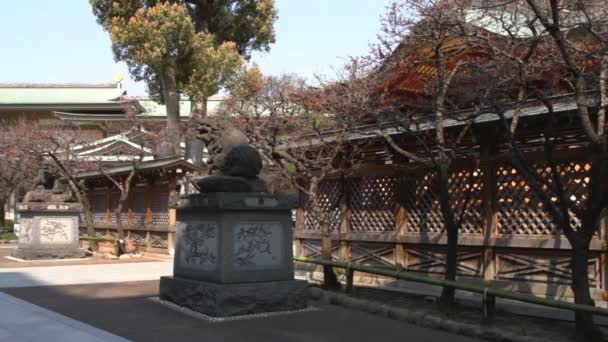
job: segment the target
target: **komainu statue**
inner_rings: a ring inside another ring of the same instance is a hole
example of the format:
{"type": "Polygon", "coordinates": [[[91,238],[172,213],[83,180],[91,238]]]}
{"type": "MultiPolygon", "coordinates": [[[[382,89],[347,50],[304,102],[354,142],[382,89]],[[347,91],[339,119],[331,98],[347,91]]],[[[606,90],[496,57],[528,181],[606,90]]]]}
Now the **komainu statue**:
{"type": "Polygon", "coordinates": [[[71,196],[67,182],[60,174],[59,170],[53,162],[49,160],[45,160],[42,165],[33,183],[34,183],[32,190],[28,191],[25,196],[23,202],[75,202],[74,198],[71,196]]]}
{"type": "Polygon", "coordinates": [[[210,176],[200,177],[194,180],[194,185],[202,192],[268,192],[265,184],[258,176],[262,168],[262,159],[258,151],[250,145],[247,137],[239,130],[227,123],[209,119],[201,119],[197,126],[197,138],[204,142],[210,157],[207,162],[210,166],[210,176]]]}

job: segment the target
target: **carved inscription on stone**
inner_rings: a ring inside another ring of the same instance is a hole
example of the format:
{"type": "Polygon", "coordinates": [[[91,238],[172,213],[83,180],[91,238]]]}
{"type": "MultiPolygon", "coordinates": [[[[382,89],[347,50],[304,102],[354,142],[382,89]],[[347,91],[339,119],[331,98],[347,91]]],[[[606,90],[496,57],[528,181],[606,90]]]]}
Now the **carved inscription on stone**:
{"type": "Polygon", "coordinates": [[[182,248],[180,258],[180,263],[185,267],[205,270],[209,271],[215,269],[217,262],[218,255],[217,251],[218,227],[217,223],[213,222],[190,222],[188,223],[180,223],[182,226],[181,240],[182,248]]]}
{"type": "Polygon", "coordinates": [[[280,264],[282,260],[282,240],[283,233],[282,228],[279,222],[244,222],[236,224],[233,228],[234,237],[233,254],[233,261],[235,269],[258,269],[272,267],[280,264]]]}
{"type": "Polygon", "coordinates": [[[73,234],[72,219],[58,218],[44,218],[40,220],[40,244],[64,244],[72,242],[73,234]]]}

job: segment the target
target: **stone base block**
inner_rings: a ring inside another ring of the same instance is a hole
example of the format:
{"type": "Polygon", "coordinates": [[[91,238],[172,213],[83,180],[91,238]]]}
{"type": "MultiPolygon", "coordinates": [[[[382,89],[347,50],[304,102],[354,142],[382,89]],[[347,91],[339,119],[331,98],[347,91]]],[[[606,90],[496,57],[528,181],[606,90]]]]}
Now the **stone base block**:
{"type": "Polygon", "coordinates": [[[307,304],[306,281],[292,280],[251,283],[219,284],[177,277],[161,277],[160,286],[160,298],[212,317],[223,317],[281,311],[296,310],[305,308],[307,304]]]}
{"type": "Polygon", "coordinates": [[[37,260],[60,259],[68,259],[83,258],[88,255],[87,251],[80,249],[44,249],[22,248],[18,248],[13,250],[11,254],[13,257],[26,260],[37,260]]]}

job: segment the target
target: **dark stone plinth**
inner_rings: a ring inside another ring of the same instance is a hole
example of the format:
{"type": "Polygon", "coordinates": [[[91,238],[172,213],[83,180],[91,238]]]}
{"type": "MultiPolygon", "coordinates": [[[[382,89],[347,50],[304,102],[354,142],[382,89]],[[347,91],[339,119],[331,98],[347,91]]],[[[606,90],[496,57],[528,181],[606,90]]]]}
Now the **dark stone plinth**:
{"type": "Polygon", "coordinates": [[[177,228],[174,264],[174,275],[178,277],[216,283],[245,283],[293,280],[293,263],[291,203],[287,197],[256,193],[208,193],[182,197],[179,201],[177,209],[177,228]]]}
{"type": "Polygon", "coordinates": [[[82,258],[86,257],[88,253],[82,249],[47,249],[37,248],[27,249],[19,248],[14,250],[11,254],[13,257],[25,260],[34,260],[57,259],[65,259],[82,258]]]}
{"type": "Polygon", "coordinates": [[[188,279],[179,277],[161,277],[160,286],[160,298],[212,317],[225,317],[261,313],[304,309],[307,304],[306,289],[307,281],[294,280],[229,284],[220,284],[188,279]]]}
{"type": "Polygon", "coordinates": [[[53,202],[29,202],[18,204],[17,209],[20,215],[20,231],[17,249],[12,252],[13,257],[29,260],[45,259],[83,258],[88,253],[80,248],[79,239],[79,215],[82,209],[81,205],[77,203],[53,202]]]}

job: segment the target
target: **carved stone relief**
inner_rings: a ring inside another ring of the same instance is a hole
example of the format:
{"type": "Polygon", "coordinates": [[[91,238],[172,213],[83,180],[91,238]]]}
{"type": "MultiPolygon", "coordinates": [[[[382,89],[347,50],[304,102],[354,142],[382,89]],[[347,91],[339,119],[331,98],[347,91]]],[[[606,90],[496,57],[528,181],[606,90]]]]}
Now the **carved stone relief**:
{"type": "Polygon", "coordinates": [[[186,267],[207,270],[212,270],[216,267],[218,255],[217,247],[218,235],[218,225],[214,222],[193,222],[189,223],[180,223],[183,227],[181,238],[182,250],[180,257],[181,264],[186,267]]]}
{"type": "Polygon", "coordinates": [[[73,223],[72,219],[60,218],[44,218],[40,220],[40,243],[45,244],[63,244],[72,242],[73,234],[73,223]]]}
{"type": "Polygon", "coordinates": [[[281,224],[277,222],[242,222],[234,226],[233,265],[235,269],[264,268],[275,266],[280,264],[283,258],[282,251],[283,242],[281,224]]]}

